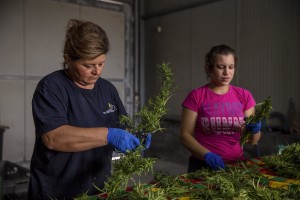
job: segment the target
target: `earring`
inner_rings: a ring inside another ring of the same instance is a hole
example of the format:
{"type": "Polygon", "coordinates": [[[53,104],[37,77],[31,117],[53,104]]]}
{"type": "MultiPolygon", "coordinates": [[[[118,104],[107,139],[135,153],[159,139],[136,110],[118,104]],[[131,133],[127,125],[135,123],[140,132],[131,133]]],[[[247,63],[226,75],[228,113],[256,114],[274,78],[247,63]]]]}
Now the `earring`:
{"type": "Polygon", "coordinates": [[[67,64],[65,64],[65,69],[69,69],[69,65],[67,64]]]}

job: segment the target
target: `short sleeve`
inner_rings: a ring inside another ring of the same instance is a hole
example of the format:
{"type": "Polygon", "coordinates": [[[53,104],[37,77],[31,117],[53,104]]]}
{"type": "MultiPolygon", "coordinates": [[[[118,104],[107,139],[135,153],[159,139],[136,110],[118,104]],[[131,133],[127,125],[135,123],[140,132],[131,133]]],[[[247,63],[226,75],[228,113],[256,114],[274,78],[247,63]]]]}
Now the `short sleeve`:
{"type": "Polygon", "coordinates": [[[244,90],[245,98],[244,111],[245,111],[255,106],[256,104],[256,103],[250,91],[246,90],[244,90]]]}
{"type": "Polygon", "coordinates": [[[56,128],[62,125],[68,124],[67,114],[66,110],[66,106],[63,102],[63,97],[60,92],[53,89],[55,87],[55,83],[50,83],[46,81],[42,81],[38,86],[34,94],[32,101],[32,109],[34,121],[36,129],[36,134],[39,136],[56,128]]]}
{"type": "Polygon", "coordinates": [[[182,104],[182,106],[195,112],[199,111],[198,110],[198,102],[196,96],[196,91],[194,90],[192,91],[187,95],[182,104]]]}

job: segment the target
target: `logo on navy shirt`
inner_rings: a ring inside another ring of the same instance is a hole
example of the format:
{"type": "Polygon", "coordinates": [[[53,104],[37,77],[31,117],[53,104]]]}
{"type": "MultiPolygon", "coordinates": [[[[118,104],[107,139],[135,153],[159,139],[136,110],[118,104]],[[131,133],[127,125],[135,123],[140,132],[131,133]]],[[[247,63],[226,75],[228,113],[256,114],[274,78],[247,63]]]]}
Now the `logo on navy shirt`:
{"type": "Polygon", "coordinates": [[[108,105],[109,109],[107,111],[103,112],[103,114],[107,114],[117,111],[116,107],[112,104],[110,103],[108,103],[108,105]]]}

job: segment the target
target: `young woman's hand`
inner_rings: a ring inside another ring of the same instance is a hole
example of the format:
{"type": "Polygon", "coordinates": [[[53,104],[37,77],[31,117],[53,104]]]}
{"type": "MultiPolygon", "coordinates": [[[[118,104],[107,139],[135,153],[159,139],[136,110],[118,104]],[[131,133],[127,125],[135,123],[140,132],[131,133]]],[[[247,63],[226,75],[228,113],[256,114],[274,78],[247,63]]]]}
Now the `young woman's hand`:
{"type": "Polygon", "coordinates": [[[209,152],[204,155],[204,157],[206,162],[208,166],[214,170],[225,169],[225,165],[221,157],[218,155],[211,152],[209,152]]]}
{"type": "Polygon", "coordinates": [[[261,122],[260,121],[256,123],[252,123],[246,124],[246,128],[250,133],[255,134],[259,132],[261,128],[261,122]]]}

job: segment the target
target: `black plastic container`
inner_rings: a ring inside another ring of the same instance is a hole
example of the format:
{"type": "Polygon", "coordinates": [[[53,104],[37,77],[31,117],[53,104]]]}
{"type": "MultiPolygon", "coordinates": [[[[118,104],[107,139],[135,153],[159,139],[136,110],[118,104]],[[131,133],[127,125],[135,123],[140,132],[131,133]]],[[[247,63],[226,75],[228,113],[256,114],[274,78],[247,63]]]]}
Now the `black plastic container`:
{"type": "Polygon", "coordinates": [[[0,170],[1,174],[0,181],[0,199],[5,200],[25,200],[27,197],[28,188],[30,173],[29,169],[26,168],[14,163],[7,161],[0,161],[0,170]]]}

